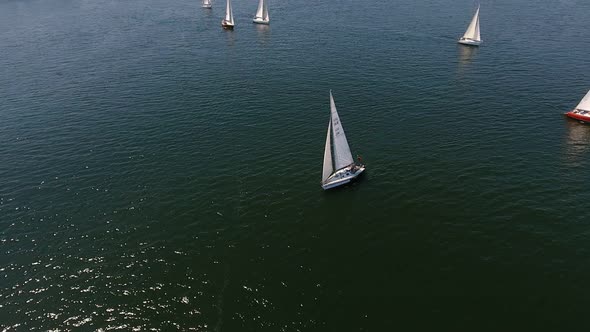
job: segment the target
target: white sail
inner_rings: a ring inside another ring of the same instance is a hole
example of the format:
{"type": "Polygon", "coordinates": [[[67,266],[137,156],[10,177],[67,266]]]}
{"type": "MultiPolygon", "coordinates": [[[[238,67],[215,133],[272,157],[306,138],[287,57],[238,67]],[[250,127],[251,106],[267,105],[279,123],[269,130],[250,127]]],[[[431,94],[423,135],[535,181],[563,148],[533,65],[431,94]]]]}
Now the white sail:
{"type": "Polygon", "coordinates": [[[590,91],[588,91],[588,92],[576,107],[578,110],[590,111],[590,91]]]}
{"type": "Polygon", "coordinates": [[[329,123],[326,140],[324,155],[323,167],[322,178],[322,182],[324,181],[332,174],[333,170],[332,160],[331,143],[331,121],[330,119],[329,123]]]}
{"type": "Polygon", "coordinates": [[[343,128],[338,115],[331,91],[330,92],[330,98],[331,116],[333,136],[334,155],[335,167],[337,170],[347,166],[353,163],[353,159],[343,128]]]}
{"type": "Polygon", "coordinates": [[[268,4],[268,0],[262,0],[263,2],[263,15],[262,17],[265,21],[269,21],[268,4]]]}
{"type": "Polygon", "coordinates": [[[470,39],[478,41],[480,40],[480,36],[479,17],[479,12],[480,8],[478,5],[478,7],[475,14],[472,19],[472,20],[465,33],[462,38],[470,39]]]}
{"type": "Polygon", "coordinates": [[[265,1],[264,0],[260,0],[259,3],[255,17],[257,19],[261,19],[263,18],[264,6],[265,1]]]}
{"type": "Polygon", "coordinates": [[[203,6],[207,7],[211,6],[211,0],[203,0],[203,6]]]}
{"type": "Polygon", "coordinates": [[[479,12],[479,8],[478,6],[477,15],[477,19],[475,36],[475,40],[481,41],[480,31],[480,27],[479,12]]]}
{"type": "Polygon", "coordinates": [[[233,18],[233,14],[231,6],[231,1],[229,0],[227,0],[226,11],[225,20],[230,23],[232,24],[234,23],[233,18]]]}

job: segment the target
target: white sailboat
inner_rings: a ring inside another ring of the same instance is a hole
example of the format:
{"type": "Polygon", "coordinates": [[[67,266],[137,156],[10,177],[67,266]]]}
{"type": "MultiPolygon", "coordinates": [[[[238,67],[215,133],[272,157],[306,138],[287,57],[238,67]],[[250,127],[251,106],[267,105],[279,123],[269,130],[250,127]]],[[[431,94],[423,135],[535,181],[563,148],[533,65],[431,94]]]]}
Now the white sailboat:
{"type": "Polygon", "coordinates": [[[253,20],[254,23],[263,24],[269,24],[268,4],[268,0],[259,0],[259,3],[257,11],[255,16],[253,20]]]}
{"type": "Polygon", "coordinates": [[[224,20],[222,20],[221,24],[223,28],[229,29],[233,29],[234,27],[234,22],[232,9],[231,4],[231,0],[227,0],[226,7],[226,12],[224,20]]]}
{"type": "Polygon", "coordinates": [[[462,44],[476,46],[480,45],[482,42],[480,32],[479,13],[480,7],[478,6],[477,10],[470,23],[464,35],[460,38],[458,42],[462,44]]]}
{"type": "Polygon", "coordinates": [[[323,168],[321,186],[325,190],[345,184],[351,181],[360,175],[365,169],[365,165],[355,163],[352,156],[333,98],[331,90],[330,93],[330,99],[331,115],[328,128],[324,153],[323,168]]]}
{"type": "Polygon", "coordinates": [[[212,8],[212,0],[202,0],[202,7],[205,8],[212,8]]]}

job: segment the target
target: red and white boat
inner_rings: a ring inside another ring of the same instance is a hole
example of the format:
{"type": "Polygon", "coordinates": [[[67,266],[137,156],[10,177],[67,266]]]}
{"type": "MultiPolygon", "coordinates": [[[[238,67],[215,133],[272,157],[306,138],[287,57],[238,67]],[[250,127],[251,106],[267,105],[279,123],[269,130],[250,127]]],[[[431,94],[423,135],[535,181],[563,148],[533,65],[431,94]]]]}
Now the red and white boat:
{"type": "Polygon", "coordinates": [[[571,111],[564,114],[569,117],[575,119],[583,123],[590,123],[590,90],[588,92],[576,107],[571,111]]]}

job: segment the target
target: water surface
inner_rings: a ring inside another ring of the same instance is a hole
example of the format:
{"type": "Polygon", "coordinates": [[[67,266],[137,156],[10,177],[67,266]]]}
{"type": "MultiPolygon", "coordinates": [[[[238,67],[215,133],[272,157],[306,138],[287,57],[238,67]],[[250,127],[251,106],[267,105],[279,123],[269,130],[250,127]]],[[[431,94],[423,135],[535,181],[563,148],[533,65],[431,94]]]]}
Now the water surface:
{"type": "Polygon", "coordinates": [[[456,44],[476,9],[472,1],[342,0],[306,3],[277,0],[270,1],[271,26],[251,25],[257,1],[234,1],[235,32],[220,29],[225,3],[216,1],[212,10],[201,9],[199,1],[128,0],[67,1],[16,0],[0,2],[0,279],[0,326],[12,330],[69,330],[326,331],[416,329],[476,330],[541,327],[584,330],[588,295],[590,215],[585,205],[589,198],[590,129],[561,115],[576,105],[590,87],[588,83],[590,42],[585,28],[590,2],[573,0],[530,2],[519,0],[481,1],[482,47],[470,48],[456,44]],[[328,89],[332,89],[353,153],[361,155],[369,168],[361,180],[341,190],[323,192],[319,186],[323,148],[329,113],[328,89]]]}

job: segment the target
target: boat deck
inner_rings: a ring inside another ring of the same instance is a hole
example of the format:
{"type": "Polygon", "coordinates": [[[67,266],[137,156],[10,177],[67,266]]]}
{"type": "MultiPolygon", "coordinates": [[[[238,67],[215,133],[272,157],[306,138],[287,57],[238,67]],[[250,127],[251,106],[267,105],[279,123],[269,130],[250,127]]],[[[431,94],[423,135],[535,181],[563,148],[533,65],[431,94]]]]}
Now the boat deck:
{"type": "Polygon", "coordinates": [[[322,183],[322,188],[326,190],[332,188],[345,184],[351,181],[360,175],[365,169],[365,165],[358,165],[354,165],[348,166],[339,170],[335,172],[322,183]]]}
{"type": "Polygon", "coordinates": [[[567,116],[574,119],[581,121],[581,122],[590,123],[590,111],[576,109],[566,113],[567,116]]]}

